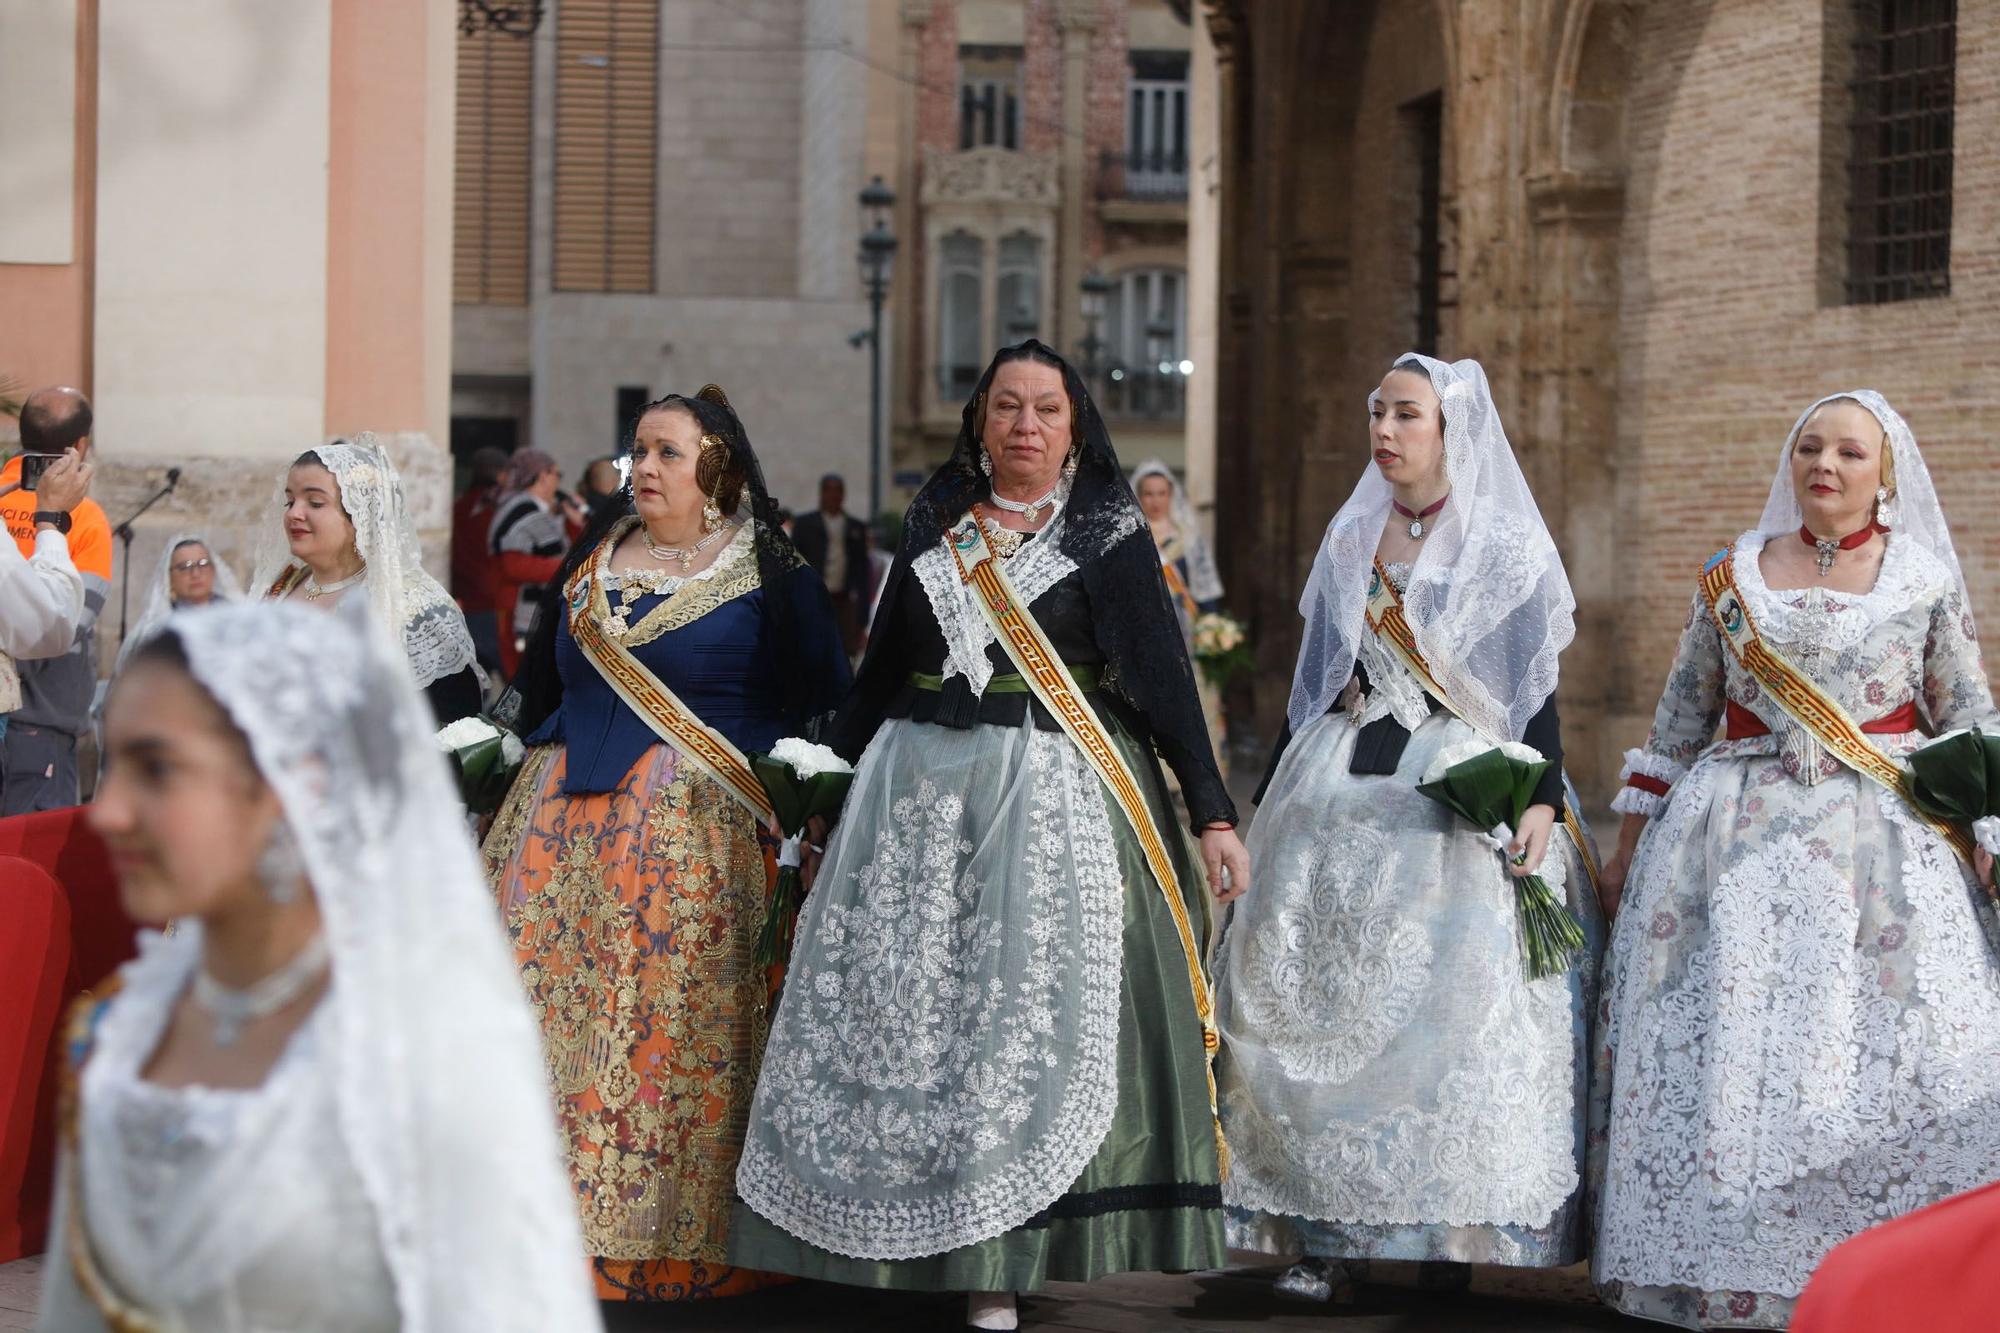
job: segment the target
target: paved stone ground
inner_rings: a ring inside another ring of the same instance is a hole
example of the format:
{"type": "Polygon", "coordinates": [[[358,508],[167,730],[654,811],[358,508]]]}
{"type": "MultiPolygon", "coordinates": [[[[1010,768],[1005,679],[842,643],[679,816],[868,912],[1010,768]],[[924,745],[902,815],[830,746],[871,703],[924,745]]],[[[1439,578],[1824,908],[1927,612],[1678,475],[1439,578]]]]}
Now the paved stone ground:
{"type": "MultiPolygon", "coordinates": [[[[1283,1333],[1316,1329],[1320,1333],[1592,1333],[1653,1327],[1612,1314],[1592,1302],[1580,1268],[1551,1273],[1521,1273],[1489,1268],[1474,1269],[1472,1291],[1450,1295],[1416,1290],[1413,1264],[1378,1264],[1353,1302],[1316,1307],[1280,1298],[1270,1288],[1277,1268],[1245,1254],[1242,1265],[1218,1272],[1183,1275],[1131,1274],[1086,1284],[1055,1284],[1022,1303],[1022,1329],[1048,1333],[1283,1333]]],[[[606,1306],[607,1326],[614,1333],[656,1329],[717,1333],[944,1333],[962,1328],[962,1298],[930,1295],[879,1293],[806,1283],[698,1307],[606,1306]]],[[[0,1333],[30,1330],[41,1261],[32,1258],[0,1267],[0,1333]]]]}

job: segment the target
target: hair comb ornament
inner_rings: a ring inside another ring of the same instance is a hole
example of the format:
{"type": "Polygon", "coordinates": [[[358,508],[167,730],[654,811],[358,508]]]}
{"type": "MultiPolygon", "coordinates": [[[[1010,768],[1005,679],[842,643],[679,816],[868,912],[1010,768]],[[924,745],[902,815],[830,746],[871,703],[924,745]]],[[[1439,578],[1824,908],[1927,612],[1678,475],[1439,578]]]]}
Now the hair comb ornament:
{"type": "Polygon", "coordinates": [[[707,383],[695,394],[695,398],[728,408],[732,406],[724,391],[717,383],[707,383]]]}

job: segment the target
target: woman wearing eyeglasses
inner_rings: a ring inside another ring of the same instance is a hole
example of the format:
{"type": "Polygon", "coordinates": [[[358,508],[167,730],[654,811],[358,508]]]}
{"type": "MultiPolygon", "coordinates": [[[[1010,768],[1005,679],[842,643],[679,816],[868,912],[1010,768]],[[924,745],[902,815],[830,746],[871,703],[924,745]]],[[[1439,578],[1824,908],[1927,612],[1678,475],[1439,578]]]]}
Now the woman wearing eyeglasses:
{"type": "Polygon", "coordinates": [[[240,582],[203,534],[184,532],[171,537],[150,580],[144,586],[147,600],[140,615],[124,631],[116,664],[121,669],[136,646],[153,635],[175,609],[242,599],[240,582]]]}

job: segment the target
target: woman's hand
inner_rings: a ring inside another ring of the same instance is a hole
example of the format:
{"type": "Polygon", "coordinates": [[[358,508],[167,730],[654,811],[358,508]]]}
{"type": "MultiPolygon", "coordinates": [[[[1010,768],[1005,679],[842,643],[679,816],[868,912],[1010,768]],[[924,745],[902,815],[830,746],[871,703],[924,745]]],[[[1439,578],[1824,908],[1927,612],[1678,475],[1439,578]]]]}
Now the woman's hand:
{"type": "Polygon", "coordinates": [[[1218,905],[1229,903],[1244,893],[1249,887],[1249,866],[1247,852],[1233,827],[1227,824],[1215,823],[1205,827],[1200,836],[1201,851],[1211,892],[1218,905]]]}
{"type": "Polygon", "coordinates": [[[802,887],[808,892],[812,890],[818,871],[823,860],[830,827],[823,817],[813,816],[808,820],[800,847],[801,863],[800,871],[802,887]]]}
{"type": "Polygon", "coordinates": [[[1521,818],[1513,840],[1507,847],[1507,871],[1516,878],[1524,878],[1537,873],[1545,856],[1554,825],[1556,814],[1554,807],[1544,804],[1528,806],[1521,818]]]}
{"type": "Polygon", "coordinates": [[[1599,903],[1607,922],[1614,919],[1622,899],[1622,891],[1629,872],[1630,856],[1621,846],[1600,868],[1598,887],[1599,903]]]}
{"type": "Polygon", "coordinates": [[[1638,840],[1648,820],[1647,816],[1636,814],[1626,814],[1621,825],[1619,844],[1612,855],[1600,869],[1598,888],[1599,903],[1607,922],[1614,919],[1622,900],[1622,895],[1638,840]]]}

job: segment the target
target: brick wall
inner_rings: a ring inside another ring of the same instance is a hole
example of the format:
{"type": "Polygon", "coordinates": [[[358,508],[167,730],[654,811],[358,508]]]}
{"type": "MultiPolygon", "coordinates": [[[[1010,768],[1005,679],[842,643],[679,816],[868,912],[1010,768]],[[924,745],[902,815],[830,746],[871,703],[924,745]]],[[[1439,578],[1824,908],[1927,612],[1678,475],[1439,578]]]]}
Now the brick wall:
{"type": "Polygon", "coordinates": [[[1952,294],[1946,298],[1873,306],[1821,306],[1818,286],[1821,5],[1810,0],[1762,0],[1758,3],[1645,7],[1628,113],[1629,182],[1619,269],[1622,283],[1618,448],[1628,545],[1622,559],[1627,605],[1619,625],[1631,709],[1650,712],[1701,560],[1757,520],[1787,430],[1806,403],[1844,387],[1877,387],[1908,417],[1936,480],[1982,624],[2000,633],[2000,474],[1992,465],[1991,442],[2000,432],[2000,325],[1993,320],[2000,284],[2000,4],[1959,5],[1952,294]]]}
{"type": "Polygon", "coordinates": [[[1298,624],[1285,610],[1330,514],[1359,472],[1359,404],[1383,366],[1409,339],[1408,167],[1395,130],[1398,107],[1432,87],[1446,94],[1446,193],[1457,221],[1454,261],[1464,292],[1442,350],[1486,363],[1509,430],[1588,601],[1562,686],[1568,749],[1587,802],[1608,800],[1619,750],[1642,741],[1703,558],[1757,521],[1788,427],[1807,402],[1840,388],[1877,387],[1910,419],[1941,492],[1981,622],[2000,634],[2000,476],[1987,452],[2000,429],[2000,322],[2000,2],[1969,0],[1959,6],[1952,295],[1877,307],[1823,304],[1824,148],[1839,156],[1845,126],[1824,127],[1825,0],[1697,0],[1677,5],[1572,1],[1529,6],[1454,5],[1450,68],[1432,7],[1381,0],[1368,15],[1303,0],[1209,0],[1230,51],[1224,92],[1225,258],[1220,438],[1248,441],[1242,478],[1222,459],[1218,529],[1237,584],[1288,583],[1244,590],[1259,615],[1260,667],[1248,729],[1274,731],[1298,624]],[[1617,10],[1618,41],[1583,44],[1587,62],[1623,48],[1630,70],[1558,69],[1566,25],[1617,10]],[[1591,141],[1572,154],[1553,134],[1561,78],[1575,78],[1591,141]]]}
{"type": "Polygon", "coordinates": [[[1023,44],[1022,75],[1023,147],[1029,151],[1047,151],[1061,148],[1064,130],[1062,35],[1058,24],[1056,0],[1023,0],[1023,44]]]}
{"type": "MultiPolygon", "coordinates": [[[[1082,128],[1086,138],[1086,197],[1096,198],[1104,154],[1121,152],[1126,148],[1127,94],[1129,83],[1128,0],[1100,0],[1101,21],[1090,42],[1086,73],[1086,121],[1082,128]]],[[[1085,214],[1085,254],[1093,262],[1106,252],[1105,229],[1097,209],[1088,207],[1085,214]]]]}
{"type": "Polygon", "coordinates": [[[921,86],[918,93],[916,137],[918,169],[920,173],[923,147],[956,150],[959,124],[958,99],[959,48],[956,4],[951,0],[933,0],[930,19],[919,31],[919,75],[921,86]]]}

